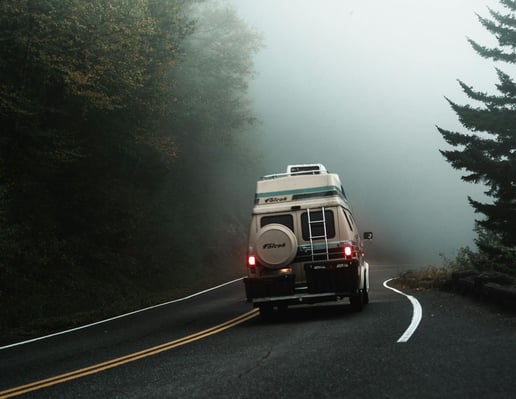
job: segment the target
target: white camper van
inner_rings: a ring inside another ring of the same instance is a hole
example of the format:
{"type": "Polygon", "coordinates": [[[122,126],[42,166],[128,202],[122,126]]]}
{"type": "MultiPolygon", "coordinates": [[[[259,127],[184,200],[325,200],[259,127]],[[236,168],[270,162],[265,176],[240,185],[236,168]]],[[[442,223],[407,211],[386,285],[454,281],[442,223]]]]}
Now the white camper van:
{"type": "MultiPolygon", "coordinates": [[[[288,165],[286,173],[263,176],[257,183],[249,237],[247,268],[248,275],[244,280],[247,299],[260,309],[260,314],[267,315],[276,307],[284,308],[290,305],[309,304],[327,301],[335,301],[348,297],[353,308],[359,312],[368,301],[369,277],[369,264],[364,260],[363,243],[338,175],[328,172],[322,164],[288,165]]],[[[364,239],[372,239],[372,233],[364,233],[364,239]]]]}

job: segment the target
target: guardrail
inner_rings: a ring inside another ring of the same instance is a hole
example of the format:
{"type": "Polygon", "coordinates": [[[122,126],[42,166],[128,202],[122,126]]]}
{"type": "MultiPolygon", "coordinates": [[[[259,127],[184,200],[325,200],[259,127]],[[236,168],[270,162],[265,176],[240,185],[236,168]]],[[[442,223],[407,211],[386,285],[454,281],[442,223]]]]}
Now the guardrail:
{"type": "Polygon", "coordinates": [[[451,284],[453,290],[461,294],[469,296],[479,300],[513,310],[516,310],[516,287],[514,279],[505,274],[496,272],[482,272],[466,270],[466,271],[453,272],[451,284]]]}

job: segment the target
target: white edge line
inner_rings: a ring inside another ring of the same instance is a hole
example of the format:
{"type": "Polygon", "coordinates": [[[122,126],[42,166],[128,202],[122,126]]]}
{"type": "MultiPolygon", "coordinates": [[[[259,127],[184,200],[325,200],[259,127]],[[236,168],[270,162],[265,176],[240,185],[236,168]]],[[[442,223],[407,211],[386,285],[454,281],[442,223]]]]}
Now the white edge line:
{"type": "Polygon", "coordinates": [[[91,327],[125,317],[143,312],[160,307],[187,300],[192,298],[234,283],[243,279],[242,277],[199,292],[192,294],[191,295],[148,307],[106,319],[70,329],[39,337],[0,347],[0,351],[6,349],[50,338],[57,336],[66,334],[91,327]]]}
{"type": "Polygon", "coordinates": [[[383,284],[384,287],[393,291],[408,298],[413,306],[413,311],[412,318],[411,322],[409,326],[398,340],[397,343],[403,343],[408,341],[417,328],[422,318],[422,308],[418,300],[414,297],[406,294],[398,290],[387,285],[387,283],[398,278],[392,278],[385,281],[383,284]]]}

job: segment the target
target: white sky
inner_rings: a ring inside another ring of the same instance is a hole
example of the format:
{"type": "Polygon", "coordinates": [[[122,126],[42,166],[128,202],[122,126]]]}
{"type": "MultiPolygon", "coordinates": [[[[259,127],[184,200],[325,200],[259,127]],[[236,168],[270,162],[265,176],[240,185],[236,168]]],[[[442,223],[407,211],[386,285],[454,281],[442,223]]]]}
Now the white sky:
{"type": "MultiPolygon", "coordinates": [[[[475,13],[488,17],[487,6],[501,10],[496,0],[232,0],[240,16],[252,27],[263,34],[266,46],[256,57],[257,76],[250,89],[262,126],[266,174],[281,171],[290,163],[320,162],[340,174],[362,230],[373,230],[379,246],[390,244],[407,254],[407,262],[439,263],[438,252],[451,256],[458,247],[472,244],[474,214],[465,196],[481,199],[481,187],[460,182],[460,173],[453,170],[437,150],[447,148],[435,126],[464,131],[443,96],[460,103],[472,103],[462,93],[456,80],[460,79],[480,90],[493,92],[496,79],[493,62],[483,59],[475,53],[466,40],[467,36],[483,44],[496,45],[494,38],[482,27],[475,13]]],[[[498,65],[508,72],[512,72],[507,65],[498,65]]]]}

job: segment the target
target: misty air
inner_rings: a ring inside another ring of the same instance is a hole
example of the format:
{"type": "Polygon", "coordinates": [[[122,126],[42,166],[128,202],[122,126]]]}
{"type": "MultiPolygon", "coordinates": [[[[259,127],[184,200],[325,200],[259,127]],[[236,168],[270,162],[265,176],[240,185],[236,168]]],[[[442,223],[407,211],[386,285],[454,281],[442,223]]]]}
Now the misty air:
{"type": "Polygon", "coordinates": [[[310,397],[379,396],[400,397],[510,397],[514,390],[515,318],[506,316],[516,305],[516,0],[1,0],[0,9],[0,359],[0,398],[40,391],[51,397],[310,397]]]}
{"type": "Polygon", "coordinates": [[[493,37],[479,24],[476,14],[487,14],[487,6],[494,7],[497,1],[435,1],[415,2],[399,0],[386,2],[338,1],[259,2],[240,0],[234,2],[242,17],[257,30],[263,32],[265,48],[256,55],[256,76],[250,88],[257,110],[263,142],[264,173],[282,170],[289,163],[324,162],[329,169],[339,173],[360,217],[362,229],[375,230],[376,236],[369,250],[376,262],[398,262],[416,265],[439,264],[442,260],[439,253],[452,258],[461,246],[473,246],[475,215],[467,200],[468,195],[482,201],[484,187],[460,181],[461,172],[451,168],[438,151],[448,147],[434,126],[465,131],[444,97],[460,103],[467,101],[456,79],[460,79],[483,91],[493,91],[496,80],[495,64],[478,56],[467,41],[469,37],[485,45],[493,44],[493,37]]]}

